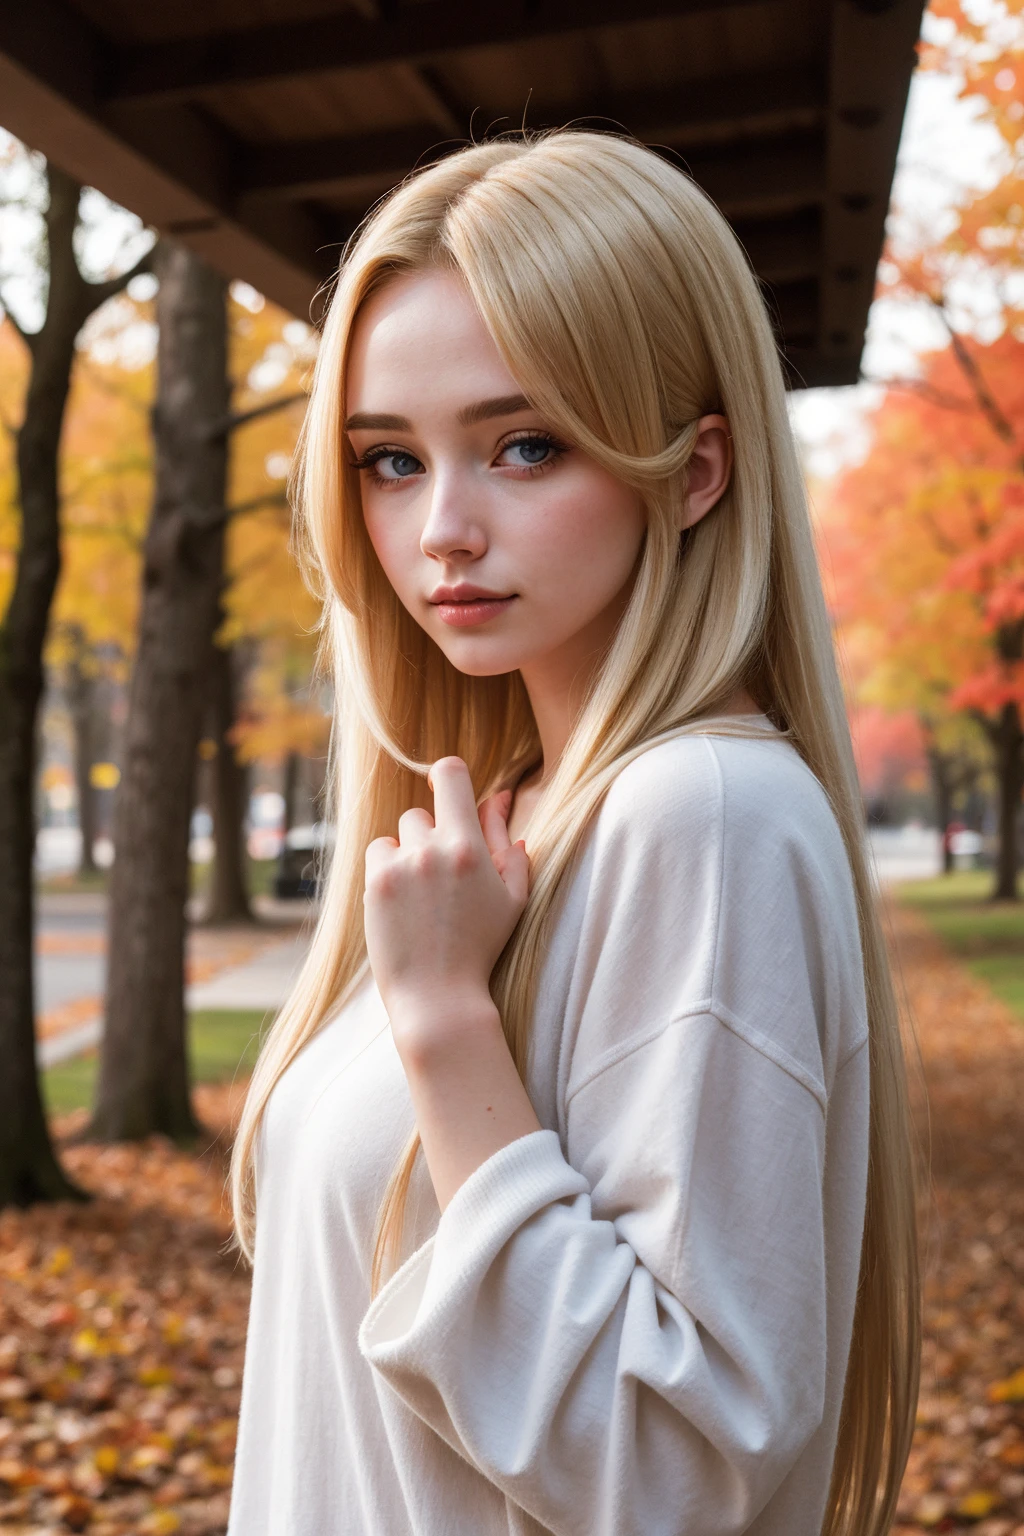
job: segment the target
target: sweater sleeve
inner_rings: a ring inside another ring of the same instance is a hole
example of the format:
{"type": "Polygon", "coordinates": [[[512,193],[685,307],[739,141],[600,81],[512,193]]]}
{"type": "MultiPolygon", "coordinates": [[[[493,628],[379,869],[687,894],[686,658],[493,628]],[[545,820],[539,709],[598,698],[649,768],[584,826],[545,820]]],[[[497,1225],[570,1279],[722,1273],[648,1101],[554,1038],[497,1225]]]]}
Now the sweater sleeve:
{"type": "MultiPolygon", "coordinates": [[[[806,956],[803,984],[766,987],[805,1014],[785,1019],[785,1047],[774,1048],[772,1018],[741,1019],[734,985],[729,1008],[716,1006],[717,935],[703,958],[699,938],[673,960],[672,930],[678,937],[680,820],[660,799],[650,846],[627,854],[613,814],[599,839],[579,954],[595,962],[575,988],[575,1037],[563,1134],[543,1129],[502,1148],[471,1175],[442,1213],[436,1232],[396,1273],[370,1306],[359,1333],[362,1352],[392,1389],[451,1446],[555,1536],[738,1536],[763,1509],[821,1423],[825,1393],[826,1293],[822,1183],[825,1138],[819,1031],[812,984],[821,956],[806,956]],[[600,977],[602,967],[623,942],[623,927],[661,939],[665,974],[600,977]],[[656,1017],[684,973],[695,997],[656,1017]],[[612,898],[600,897],[613,871],[612,898]],[[677,905],[664,904],[673,881],[677,905]]],[[[775,860],[774,890],[760,890],[743,964],[750,976],[774,953],[794,963],[794,933],[813,934],[813,926],[793,924],[794,880],[785,858],[775,860]]],[[[704,927],[721,898],[720,789],[697,814],[699,855],[683,860],[704,927]]],[[[728,913],[731,946],[743,948],[743,910],[728,913]]]]}

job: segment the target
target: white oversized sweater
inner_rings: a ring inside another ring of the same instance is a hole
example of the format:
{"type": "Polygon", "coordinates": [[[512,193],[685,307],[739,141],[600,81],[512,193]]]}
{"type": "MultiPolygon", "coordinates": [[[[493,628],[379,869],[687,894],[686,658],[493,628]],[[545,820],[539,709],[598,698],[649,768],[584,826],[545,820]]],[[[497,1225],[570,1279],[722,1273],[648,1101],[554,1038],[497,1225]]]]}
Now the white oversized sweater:
{"type": "Polygon", "coordinates": [[[864,1209],[868,1124],[868,1052],[861,952],[849,861],[824,791],[793,749],[758,715],[759,739],[685,736],[651,748],[622,770],[605,799],[566,893],[538,989],[527,1088],[543,1128],[499,1150],[466,1180],[441,1216],[421,1156],[413,1182],[404,1262],[371,1304],[368,1278],[375,1220],[387,1180],[414,1124],[411,1102],[380,997],[371,981],[320,1031],[276,1085],[258,1144],[255,1266],[229,1536],[818,1536],[826,1498],[851,1332],[864,1209]]]}

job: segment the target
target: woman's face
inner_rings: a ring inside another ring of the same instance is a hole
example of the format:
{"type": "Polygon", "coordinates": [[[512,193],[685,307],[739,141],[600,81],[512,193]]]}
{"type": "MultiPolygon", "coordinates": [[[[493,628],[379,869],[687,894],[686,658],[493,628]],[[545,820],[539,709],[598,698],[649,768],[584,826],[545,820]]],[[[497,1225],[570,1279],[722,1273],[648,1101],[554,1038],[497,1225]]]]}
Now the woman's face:
{"type": "Polygon", "coordinates": [[[457,669],[470,675],[490,675],[550,668],[570,676],[599,654],[609,640],[625,606],[646,523],[640,497],[578,449],[560,440],[528,402],[500,355],[463,283],[453,273],[427,272],[394,279],[365,305],[354,327],[346,386],[346,431],[360,472],[363,514],[372,545],[399,599],[457,669]]]}

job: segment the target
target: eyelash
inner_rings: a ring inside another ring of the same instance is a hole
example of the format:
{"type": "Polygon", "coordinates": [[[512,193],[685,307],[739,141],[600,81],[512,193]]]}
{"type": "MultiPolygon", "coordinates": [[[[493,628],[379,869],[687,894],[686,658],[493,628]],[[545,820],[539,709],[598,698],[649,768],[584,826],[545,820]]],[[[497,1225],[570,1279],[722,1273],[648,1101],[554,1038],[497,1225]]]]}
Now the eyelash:
{"type": "MultiPolygon", "coordinates": [[[[551,469],[568,450],[568,446],[549,433],[534,431],[523,432],[508,438],[500,444],[496,452],[496,457],[511,447],[524,443],[542,443],[551,449],[551,456],[541,463],[536,465],[505,466],[516,470],[520,476],[534,477],[551,469]]],[[[375,472],[375,465],[383,459],[404,454],[413,458],[417,457],[404,450],[386,445],[378,445],[352,461],[352,467],[358,471],[373,471],[370,482],[376,487],[390,491],[401,487],[404,481],[418,478],[415,476],[387,478],[375,472]]]]}

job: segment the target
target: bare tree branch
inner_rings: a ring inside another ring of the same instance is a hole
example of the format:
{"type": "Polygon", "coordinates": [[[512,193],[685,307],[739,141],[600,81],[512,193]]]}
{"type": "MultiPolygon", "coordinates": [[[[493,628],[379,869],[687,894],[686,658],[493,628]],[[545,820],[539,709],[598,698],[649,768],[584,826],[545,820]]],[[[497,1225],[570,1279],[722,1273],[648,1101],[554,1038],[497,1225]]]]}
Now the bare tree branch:
{"type": "Polygon", "coordinates": [[[87,303],[86,315],[91,314],[110,298],[123,291],[136,276],[153,272],[152,261],[153,248],[151,246],[132,267],[117,277],[97,283],[86,283],[87,303]]]}
{"type": "Polygon", "coordinates": [[[232,506],[218,507],[210,512],[195,514],[183,519],[190,527],[206,530],[225,524],[235,517],[245,515],[266,508],[288,508],[287,497],[282,490],[259,495],[249,500],[232,506]]]}
{"type": "Polygon", "coordinates": [[[1013,426],[999,405],[988,386],[977,362],[968,349],[963,336],[955,330],[949,319],[942,294],[931,297],[931,304],[938,314],[949,336],[953,352],[962,372],[972,387],[979,406],[996,435],[1009,446],[1019,448],[1018,438],[1013,426]]]}
{"type": "Polygon", "coordinates": [[[210,426],[206,440],[211,443],[252,421],[286,408],[308,398],[305,392],[300,391],[266,403],[244,412],[230,414],[210,426]]]}
{"type": "Polygon", "coordinates": [[[226,508],[226,517],[231,518],[245,515],[266,508],[287,508],[289,504],[286,495],[282,490],[263,494],[230,507],[226,508]]]}
{"type": "Polygon", "coordinates": [[[940,390],[924,381],[912,378],[880,378],[865,376],[865,382],[891,390],[913,393],[944,409],[965,413],[975,409],[971,401],[940,390]]]}

